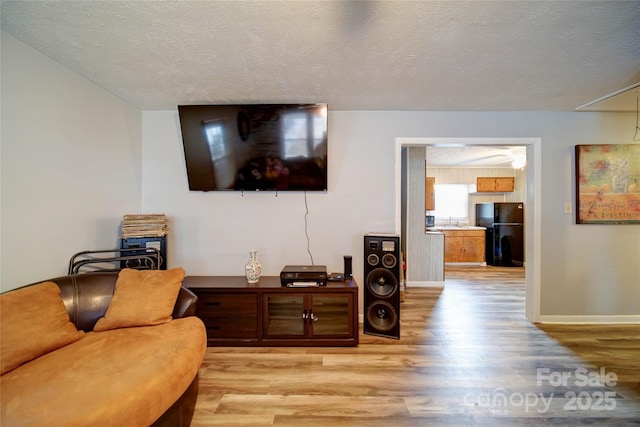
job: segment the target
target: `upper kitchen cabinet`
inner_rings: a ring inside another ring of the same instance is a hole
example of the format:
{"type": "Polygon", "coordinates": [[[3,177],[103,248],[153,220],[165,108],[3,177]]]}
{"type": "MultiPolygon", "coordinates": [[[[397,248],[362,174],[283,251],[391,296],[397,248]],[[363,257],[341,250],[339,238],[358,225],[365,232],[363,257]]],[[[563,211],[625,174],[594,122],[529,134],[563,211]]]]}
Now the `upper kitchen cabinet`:
{"type": "Polygon", "coordinates": [[[430,211],[435,210],[435,177],[425,177],[425,210],[430,211]]]}
{"type": "Polygon", "coordinates": [[[477,177],[476,182],[476,192],[513,192],[515,187],[515,177],[477,177]]]}

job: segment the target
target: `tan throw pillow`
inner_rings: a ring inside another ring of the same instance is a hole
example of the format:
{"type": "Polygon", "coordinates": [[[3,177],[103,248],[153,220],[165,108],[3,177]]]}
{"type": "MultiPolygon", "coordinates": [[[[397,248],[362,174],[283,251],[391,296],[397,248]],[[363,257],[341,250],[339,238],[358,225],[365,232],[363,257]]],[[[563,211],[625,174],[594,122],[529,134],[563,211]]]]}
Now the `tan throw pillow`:
{"type": "Polygon", "coordinates": [[[115,286],[114,294],[104,316],[98,320],[93,331],[103,331],[118,328],[155,325],[172,321],[171,317],[180,288],[186,272],[181,267],[168,270],[146,270],[124,269],[119,273],[115,286]]]}
{"type": "Polygon", "coordinates": [[[70,320],[61,297],[61,290],[54,282],[44,282],[39,284],[22,288],[0,295],[0,349],[1,375],[33,359],[79,340],[84,335],[84,331],[78,331],[75,326],[70,320]]]}

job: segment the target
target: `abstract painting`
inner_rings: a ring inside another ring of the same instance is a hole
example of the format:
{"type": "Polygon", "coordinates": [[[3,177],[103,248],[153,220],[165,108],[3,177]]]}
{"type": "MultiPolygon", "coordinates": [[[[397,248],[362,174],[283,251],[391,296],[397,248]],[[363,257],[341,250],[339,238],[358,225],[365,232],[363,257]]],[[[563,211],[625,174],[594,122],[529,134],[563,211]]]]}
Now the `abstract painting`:
{"type": "Polygon", "coordinates": [[[601,145],[575,145],[576,175],[576,224],[640,224],[640,144],[605,144],[601,145]]]}

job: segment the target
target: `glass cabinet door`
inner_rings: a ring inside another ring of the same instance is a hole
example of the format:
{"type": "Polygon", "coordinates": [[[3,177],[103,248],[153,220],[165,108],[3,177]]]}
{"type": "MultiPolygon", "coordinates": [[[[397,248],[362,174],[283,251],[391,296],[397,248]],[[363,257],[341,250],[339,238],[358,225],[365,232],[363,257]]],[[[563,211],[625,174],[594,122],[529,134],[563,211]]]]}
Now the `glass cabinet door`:
{"type": "Polygon", "coordinates": [[[314,295],[311,297],[310,318],[310,322],[312,329],[312,335],[317,336],[348,336],[353,333],[350,319],[351,307],[353,299],[351,295],[343,294],[333,294],[331,295],[314,295]]]}
{"type": "Polygon", "coordinates": [[[353,295],[340,293],[301,293],[297,294],[269,293],[263,295],[263,308],[264,338],[311,338],[315,337],[332,338],[341,338],[350,337],[354,334],[352,318],[354,300],[353,295]]]}
{"type": "Polygon", "coordinates": [[[268,294],[264,296],[264,331],[266,337],[283,336],[301,336],[305,335],[305,326],[306,320],[305,299],[304,295],[268,294]]]}

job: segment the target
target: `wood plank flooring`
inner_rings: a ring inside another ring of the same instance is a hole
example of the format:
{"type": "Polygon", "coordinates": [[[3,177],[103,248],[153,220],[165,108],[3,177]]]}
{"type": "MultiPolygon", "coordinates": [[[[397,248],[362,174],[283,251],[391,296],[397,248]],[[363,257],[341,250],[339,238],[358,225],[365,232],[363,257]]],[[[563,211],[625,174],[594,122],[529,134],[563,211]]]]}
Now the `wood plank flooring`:
{"type": "Polygon", "coordinates": [[[524,319],[524,270],[519,268],[474,267],[447,267],[445,289],[408,288],[401,309],[401,340],[387,339],[362,334],[361,324],[360,346],[351,348],[267,348],[209,347],[200,372],[200,389],[192,426],[357,426],[464,426],[574,425],[617,426],[640,425],[640,327],[633,325],[539,326],[524,319]]]}

